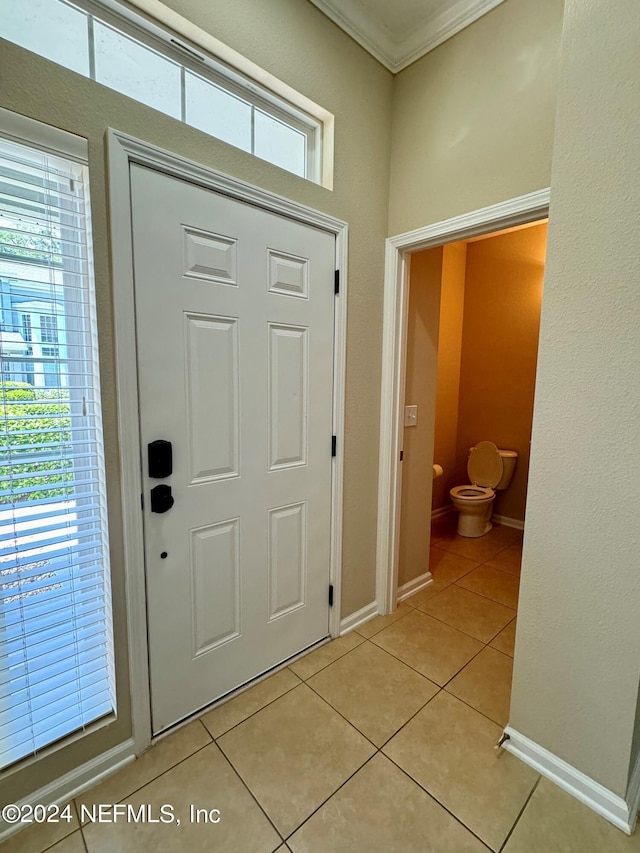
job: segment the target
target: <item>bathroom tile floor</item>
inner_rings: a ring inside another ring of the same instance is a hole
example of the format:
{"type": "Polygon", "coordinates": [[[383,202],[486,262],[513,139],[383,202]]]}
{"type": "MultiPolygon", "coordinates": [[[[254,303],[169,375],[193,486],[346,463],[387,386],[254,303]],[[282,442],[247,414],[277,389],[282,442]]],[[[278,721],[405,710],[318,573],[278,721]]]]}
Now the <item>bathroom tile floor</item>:
{"type": "Polygon", "coordinates": [[[73,801],[73,823],[29,827],[0,846],[0,853],[105,853],[197,851],[228,853],[475,853],[640,853],[640,834],[628,837],[510,755],[494,748],[508,717],[522,536],[518,531],[498,526],[479,540],[463,540],[455,534],[455,519],[448,518],[433,524],[431,566],[435,583],[401,603],[393,615],[375,618],[349,634],[324,645],[240,695],[163,738],[144,755],[73,801]],[[156,816],[162,803],[172,805],[182,825],[155,823],[79,823],[80,808],[101,803],[149,804],[156,816]],[[189,805],[221,811],[218,824],[191,823],[189,805]]]}

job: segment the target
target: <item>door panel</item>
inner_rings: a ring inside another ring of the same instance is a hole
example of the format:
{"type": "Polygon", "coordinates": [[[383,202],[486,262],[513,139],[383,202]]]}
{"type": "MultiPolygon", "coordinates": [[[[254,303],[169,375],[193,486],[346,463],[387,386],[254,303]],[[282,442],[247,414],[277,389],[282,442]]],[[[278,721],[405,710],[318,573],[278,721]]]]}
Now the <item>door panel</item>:
{"type": "Polygon", "coordinates": [[[333,334],[335,237],[327,233],[140,166],[131,166],[136,317],[142,448],[158,438],[173,442],[173,473],[162,481],[150,479],[144,457],[145,508],[144,518],[153,731],[164,729],[328,634],[333,368],[333,334]],[[170,485],[175,503],[166,513],[151,512],[148,490],[159,483],[170,485]]]}

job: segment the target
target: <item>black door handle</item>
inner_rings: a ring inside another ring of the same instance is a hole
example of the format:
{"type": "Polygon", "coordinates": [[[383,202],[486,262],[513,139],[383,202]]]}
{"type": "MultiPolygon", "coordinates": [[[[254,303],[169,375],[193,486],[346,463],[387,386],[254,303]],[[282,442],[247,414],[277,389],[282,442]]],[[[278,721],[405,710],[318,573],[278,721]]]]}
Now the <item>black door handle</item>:
{"type": "Polygon", "coordinates": [[[151,511],[155,513],[166,513],[174,504],[174,499],[171,493],[171,486],[164,484],[153,487],[150,492],[151,500],[151,511]]]}
{"type": "Polygon", "coordinates": [[[172,445],[170,441],[159,439],[148,444],[148,469],[150,478],[161,479],[172,475],[172,445]]]}

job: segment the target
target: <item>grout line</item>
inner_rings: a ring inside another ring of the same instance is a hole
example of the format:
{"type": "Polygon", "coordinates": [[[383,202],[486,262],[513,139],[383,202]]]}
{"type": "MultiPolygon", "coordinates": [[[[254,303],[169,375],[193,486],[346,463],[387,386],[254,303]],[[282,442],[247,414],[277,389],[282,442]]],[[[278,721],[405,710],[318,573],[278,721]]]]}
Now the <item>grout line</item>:
{"type": "Polygon", "coordinates": [[[408,667],[413,671],[435,684],[438,688],[442,689],[442,685],[440,685],[432,679],[431,679],[406,661],[397,656],[395,653],[384,647],[379,645],[378,645],[372,637],[370,641],[379,648],[386,652],[390,655],[396,660],[408,667]]]}
{"type": "Polygon", "coordinates": [[[385,757],[395,765],[405,776],[422,790],[455,820],[459,824],[472,835],[488,850],[494,853],[491,847],[453,812],[423,785],[419,782],[406,770],[392,758],[385,754],[385,757]]]}
{"type": "Polygon", "coordinates": [[[434,548],[438,550],[442,553],[452,556],[473,564],[473,568],[468,570],[471,571],[479,566],[483,564],[483,561],[462,555],[456,552],[454,552],[442,547],[440,543],[430,545],[430,548],[434,548]]]}
{"type": "MultiPolygon", "coordinates": [[[[240,773],[235,767],[221,746],[217,745],[219,750],[232,771],[238,778],[251,797],[255,802],[268,821],[272,826],[282,843],[285,841],[285,836],[277,827],[251,789],[240,773]]],[[[281,843],[277,846],[280,847],[281,843]]]]}
{"type": "Polygon", "coordinates": [[[542,778],[539,774],[535,783],[523,806],[516,817],[514,822],[506,837],[504,842],[500,849],[500,853],[504,850],[515,828],[523,814],[537,788],[542,778]]]}
{"type": "MultiPolygon", "coordinates": [[[[514,612],[515,614],[511,620],[505,625],[488,641],[487,645],[491,645],[496,638],[510,625],[517,619],[517,608],[514,612]]],[[[513,655],[509,655],[509,656],[513,658],[513,655]]],[[[514,608],[509,608],[512,609],[514,608]]]]}
{"type": "MultiPolygon", "coordinates": [[[[481,649],[476,652],[473,656],[460,667],[453,676],[446,681],[444,685],[441,685],[432,678],[431,678],[403,659],[390,650],[382,646],[377,646],[389,654],[397,660],[434,684],[439,688],[442,689],[466,667],[485,647],[484,644],[481,649]]],[[[371,638],[375,645],[379,645],[371,638]]]]}
{"type": "MultiPolygon", "coordinates": [[[[396,619],[389,623],[389,624],[382,627],[369,636],[367,637],[357,631],[357,629],[354,629],[355,632],[366,641],[369,640],[391,627],[417,610],[417,607],[410,605],[411,611],[407,613],[402,614],[396,619]]],[[[387,614],[384,616],[374,618],[384,618],[394,614],[387,614]]],[[[401,605],[406,602],[400,602],[401,605]]],[[[397,612],[398,607],[396,607],[396,611],[393,612],[397,612]]]]}
{"type": "MultiPolygon", "coordinates": [[[[352,651],[362,643],[359,643],[355,646],[353,646],[323,666],[305,678],[299,675],[292,669],[291,671],[300,679],[302,683],[306,683],[309,679],[352,651]]],[[[350,635],[355,633],[363,641],[367,640],[362,635],[358,633],[356,629],[353,630],[342,636],[336,638],[325,644],[323,647],[328,647],[339,640],[350,635]]],[[[317,649],[312,649],[308,654],[312,654],[317,649]]],[[[305,656],[304,655],[298,660],[303,660],[305,656]]]]}
{"type": "MultiPolygon", "coordinates": [[[[403,728],[422,710],[423,710],[442,689],[435,683],[422,674],[409,667],[414,672],[419,675],[432,685],[438,688],[435,694],[432,696],[422,705],[394,732],[379,746],[374,742],[338,709],[334,706],[323,696],[310,685],[311,689],[333,710],[346,720],[355,730],[369,741],[377,751],[381,751],[392,738],[403,728]]],[[[373,644],[378,651],[387,652],[380,647],[373,644]]],[[[394,659],[401,663],[405,663],[394,657],[394,659]]]]}
{"type": "MultiPolygon", "coordinates": [[[[512,610],[515,610],[517,615],[517,610],[518,608],[517,603],[515,609],[512,605],[507,604],[503,601],[499,601],[499,600],[476,590],[473,590],[461,584],[460,585],[457,581],[453,583],[460,588],[469,591],[473,592],[477,595],[486,599],[502,605],[503,606],[507,607],[512,610]]],[[[502,573],[513,578],[518,576],[509,575],[506,573],[502,573]]],[[[519,592],[518,597],[519,599],[519,592]]],[[[496,570],[499,571],[501,570],[496,570]]]]}
{"type": "Polygon", "coordinates": [[[376,747],[376,751],[360,766],[352,773],[324,800],[290,833],[284,839],[286,843],[297,832],[325,805],[358,773],[380,752],[376,747]]]}
{"type": "MultiPolygon", "coordinates": [[[[430,612],[419,609],[421,610],[418,611],[453,629],[477,641],[487,645],[512,621],[516,618],[517,610],[506,605],[499,605],[513,611],[514,615],[510,618],[508,622],[503,625],[488,641],[483,640],[474,635],[469,633],[456,625],[453,625],[442,618],[430,612]]],[[[459,588],[476,595],[478,594],[460,586],[459,588]]],[[[434,600],[438,596],[436,595],[430,601],[434,600]]],[[[483,596],[478,597],[485,598],[483,596]]],[[[493,602],[499,604],[499,602],[493,602]]],[[[452,586],[456,584],[451,584],[452,586]]]]}
{"type": "MultiPolygon", "coordinates": [[[[215,736],[207,727],[203,719],[198,718],[213,741],[217,743],[217,740],[233,730],[284,696],[301,685],[305,683],[301,678],[291,671],[292,675],[298,679],[297,683],[288,688],[280,694],[267,702],[244,718],[215,736]]],[[[231,698],[229,702],[234,701],[231,698]]],[[[223,707],[222,704],[217,707],[223,707]]],[[[280,672],[285,671],[280,669],[280,672]]]]}
{"type": "Polygon", "coordinates": [[[476,713],[483,717],[488,721],[499,728],[502,732],[508,723],[499,723],[482,711],[472,705],[467,701],[448,691],[446,687],[441,690],[448,693],[447,695],[463,704],[476,713]]]}
{"type": "Polygon", "coordinates": [[[386,753],[382,752],[387,745],[398,735],[405,729],[408,724],[435,699],[444,688],[439,688],[435,694],[420,708],[405,721],[396,732],[395,732],[378,748],[381,753],[387,757],[386,753]]]}
{"type": "MultiPolygon", "coordinates": [[[[215,745],[215,740],[211,740],[195,750],[191,753],[170,766],[125,795],[114,802],[121,803],[141,790],[145,787],[171,771],[203,750],[215,745]]],[[[84,791],[76,797],[73,801],[77,811],[79,822],[80,820],[80,814],[76,800],[81,796],[97,788],[102,782],[98,782],[95,786],[84,791]]],[[[80,824],[81,827],[89,824],[89,821],[85,824],[80,824]]],[[[112,776],[105,778],[114,778],[112,776]]]]}
{"type": "Polygon", "coordinates": [[[333,705],[313,687],[309,684],[305,685],[319,698],[323,703],[327,705],[330,710],[337,714],[354,729],[357,733],[363,737],[373,746],[376,751],[380,749],[375,743],[350,720],[338,709],[333,705]]]}
{"type": "MultiPolygon", "coordinates": [[[[395,732],[379,747],[339,710],[320,694],[312,686],[305,682],[306,686],[333,712],[337,714],[358,734],[372,745],[374,752],[358,767],[290,833],[286,837],[276,829],[285,842],[289,839],[320,809],[351,779],[361,770],[378,754],[382,754],[381,750],[407,723],[429,704],[433,697],[428,700],[395,732]]],[[[246,787],[250,787],[240,775],[239,771],[234,766],[230,758],[224,753],[223,748],[219,745],[227,761],[242,780],[246,787]]],[[[255,800],[260,805],[255,795],[251,792],[255,800]]],[[[441,692],[439,688],[434,696],[441,692]]]]}

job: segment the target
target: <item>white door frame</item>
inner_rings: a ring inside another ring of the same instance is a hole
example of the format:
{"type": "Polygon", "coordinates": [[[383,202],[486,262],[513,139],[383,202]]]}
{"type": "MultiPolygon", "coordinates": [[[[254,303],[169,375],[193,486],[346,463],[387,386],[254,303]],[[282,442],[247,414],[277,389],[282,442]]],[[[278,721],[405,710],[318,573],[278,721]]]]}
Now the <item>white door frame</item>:
{"type": "Polygon", "coordinates": [[[402,447],[406,349],[409,291],[409,255],[413,252],[546,218],[549,211],[550,190],[547,188],[386,239],[383,320],[378,506],[376,566],[376,600],[379,614],[389,614],[395,609],[398,580],[399,536],[402,479],[400,457],[402,447]]]}
{"type": "Polygon", "coordinates": [[[332,472],[331,514],[330,581],[334,590],[334,605],[331,609],[329,629],[332,637],[340,636],[340,623],[344,439],[344,405],[346,349],[347,259],[348,224],[343,221],[209,168],[113,129],[108,129],[107,137],[110,234],[113,286],[119,449],[123,527],[132,721],[136,755],[140,754],[152,741],[151,727],[144,564],[143,522],[140,497],[143,492],[139,419],[130,184],[130,164],[139,164],[331,233],[336,237],[336,270],[340,270],[340,292],[336,297],[334,327],[334,372],[333,433],[338,437],[332,472]]]}

